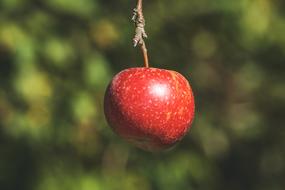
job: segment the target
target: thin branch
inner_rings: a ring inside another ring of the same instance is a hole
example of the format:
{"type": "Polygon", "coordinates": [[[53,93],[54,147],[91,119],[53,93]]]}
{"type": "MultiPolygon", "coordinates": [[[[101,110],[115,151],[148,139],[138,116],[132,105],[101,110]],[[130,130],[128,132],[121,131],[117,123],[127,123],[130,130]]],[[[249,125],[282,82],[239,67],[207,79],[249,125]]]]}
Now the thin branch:
{"type": "Polygon", "coordinates": [[[133,39],[134,48],[135,47],[139,44],[141,47],[144,59],[144,63],[145,67],[149,67],[149,64],[147,50],[144,40],[144,38],[147,38],[147,35],[145,31],[145,20],[143,15],[142,6],[142,0],[138,0],[137,5],[137,6],[133,11],[133,15],[132,19],[135,24],[136,28],[135,31],[135,35],[133,39]]]}

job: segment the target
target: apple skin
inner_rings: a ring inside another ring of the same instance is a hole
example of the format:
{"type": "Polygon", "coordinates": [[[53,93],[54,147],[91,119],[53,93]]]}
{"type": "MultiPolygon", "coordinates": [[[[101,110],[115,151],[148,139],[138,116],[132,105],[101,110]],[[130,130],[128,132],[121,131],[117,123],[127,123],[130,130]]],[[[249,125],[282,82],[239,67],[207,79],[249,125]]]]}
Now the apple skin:
{"type": "Polygon", "coordinates": [[[142,67],[138,68],[130,68],[122,71],[114,77],[106,89],[104,101],[104,110],[106,119],[108,123],[115,132],[124,139],[138,147],[148,151],[158,151],[168,149],[179,141],[187,132],[191,125],[194,118],[194,110],[195,108],[193,92],[187,80],[182,75],[177,72],[169,70],[154,68],[147,68],[142,67]]]}

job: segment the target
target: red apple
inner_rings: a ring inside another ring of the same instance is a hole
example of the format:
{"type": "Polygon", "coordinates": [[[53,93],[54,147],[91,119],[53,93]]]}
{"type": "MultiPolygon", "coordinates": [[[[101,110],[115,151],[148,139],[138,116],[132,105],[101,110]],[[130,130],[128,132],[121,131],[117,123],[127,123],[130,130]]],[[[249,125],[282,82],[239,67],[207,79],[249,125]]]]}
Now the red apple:
{"type": "Polygon", "coordinates": [[[163,150],[169,148],[181,139],[187,132],[190,127],[194,117],[194,99],[191,87],[186,79],[180,74],[174,71],[155,68],[132,68],[121,71],[113,78],[107,89],[105,94],[104,105],[105,116],[112,129],[120,136],[140,148],[151,151],[163,150]]]}

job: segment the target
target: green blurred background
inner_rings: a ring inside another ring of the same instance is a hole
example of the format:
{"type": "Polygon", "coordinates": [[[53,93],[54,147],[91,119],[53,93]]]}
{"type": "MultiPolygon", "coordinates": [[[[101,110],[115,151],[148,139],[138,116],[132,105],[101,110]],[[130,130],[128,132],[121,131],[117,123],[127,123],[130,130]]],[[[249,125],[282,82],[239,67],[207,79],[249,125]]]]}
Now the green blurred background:
{"type": "Polygon", "coordinates": [[[285,186],[285,140],[284,121],[285,89],[284,85],[285,43],[285,0],[241,0],[237,1],[221,0],[144,0],[144,12],[147,23],[146,27],[149,37],[147,41],[151,66],[175,70],[181,73],[190,80],[196,99],[196,117],[189,134],[171,151],[159,153],[148,153],[127,144],[113,133],[104,120],[102,105],[105,87],[114,75],[125,68],[143,66],[143,60],[140,51],[132,47],[132,38],[134,34],[134,26],[131,22],[132,10],[137,3],[133,0],[0,0],[0,190],[176,190],[219,190],[223,189],[236,190],[246,189],[259,190],[283,190],[285,186]]]}

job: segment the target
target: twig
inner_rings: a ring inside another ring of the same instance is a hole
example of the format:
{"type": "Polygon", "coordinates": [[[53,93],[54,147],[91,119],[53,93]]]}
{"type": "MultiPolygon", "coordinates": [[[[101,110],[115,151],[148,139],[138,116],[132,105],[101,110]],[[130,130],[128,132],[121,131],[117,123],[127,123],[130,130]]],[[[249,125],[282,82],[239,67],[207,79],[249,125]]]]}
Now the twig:
{"type": "Polygon", "coordinates": [[[132,20],[135,24],[136,28],[135,31],[135,35],[133,39],[133,43],[135,48],[138,44],[140,44],[144,59],[144,63],[145,67],[149,68],[149,64],[147,50],[144,40],[144,38],[147,38],[147,35],[144,28],[145,26],[145,20],[143,15],[142,6],[142,0],[138,0],[137,5],[137,6],[133,11],[133,15],[132,20]]]}

